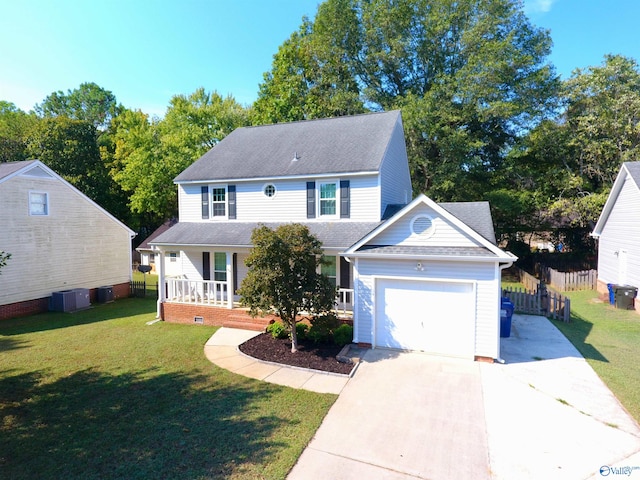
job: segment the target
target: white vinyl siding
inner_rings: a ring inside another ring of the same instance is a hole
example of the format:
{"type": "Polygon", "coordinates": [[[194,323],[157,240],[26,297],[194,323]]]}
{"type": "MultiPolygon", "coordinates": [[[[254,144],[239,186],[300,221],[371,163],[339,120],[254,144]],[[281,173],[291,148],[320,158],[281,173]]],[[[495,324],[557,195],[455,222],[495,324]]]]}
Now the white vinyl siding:
{"type": "MultiPolygon", "coordinates": [[[[354,330],[354,342],[373,343],[375,306],[375,287],[377,278],[405,280],[423,280],[427,281],[472,282],[475,286],[475,329],[475,355],[497,358],[499,351],[499,299],[500,289],[496,265],[492,263],[450,262],[423,262],[424,271],[415,270],[416,262],[408,260],[387,260],[358,258],[354,270],[354,282],[357,294],[355,307],[354,330]]],[[[451,309],[453,316],[457,305],[452,304],[451,309]]]]}
{"type": "Polygon", "coordinates": [[[381,215],[388,204],[406,204],[412,201],[412,188],[405,143],[401,120],[399,119],[398,123],[395,127],[386,153],[383,159],[380,170],[380,197],[381,215]]]}
{"type": "Polygon", "coordinates": [[[372,242],[379,245],[430,246],[471,247],[478,246],[477,242],[469,236],[461,231],[449,221],[440,216],[433,209],[421,205],[410,213],[399,219],[396,223],[376,237],[372,242]],[[411,224],[414,218],[426,215],[432,219],[433,229],[433,233],[427,238],[414,233],[411,224]]]}
{"type": "MultiPolygon", "coordinates": [[[[332,216],[317,216],[314,221],[346,221],[367,222],[380,220],[378,176],[370,175],[324,179],[306,178],[300,179],[275,180],[268,182],[276,187],[277,194],[268,198],[264,193],[265,181],[233,182],[236,186],[236,221],[275,222],[307,222],[306,207],[306,181],[316,181],[316,191],[322,183],[336,182],[336,200],[339,200],[339,180],[350,180],[350,219],[339,219],[339,202],[336,201],[336,214],[332,216]]],[[[181,222],[197,222],[210,221],[201,219],[201,184],[196,184],[178,185],[179,217],[181,222]]],[[[210,188],[215,188],[216,184],[208,184],[210,188]]]]}
{"type": "Polygon", "coordinates": [[[626,283],[633,286],[640,287],[640,244],[638,240],[640,236],[640,193],[634,181],[628,176],[619,194],[603,228],[599,241],[598,260],[598,279],[605,283],[618,283],[620,279],[619,265],[620,261],[620,252],[626,250],[627,266],[626,283]]]}
{"type": "Polygon", "coordinates": [[[9,252],[12,256],[0,275],[0,305],[47,297],[56,291],[78,288],[95,288],[106,285],[114,285],[128,282],[131,277],[131,239],[129,230],[79,192],[57,178],[40,175],[18,175],[0,183],[0,245],[0,249],[9,252]],[[30,216],[28,206],[29,192],[46,192],[49,207],[48,216],[30,216]]]}

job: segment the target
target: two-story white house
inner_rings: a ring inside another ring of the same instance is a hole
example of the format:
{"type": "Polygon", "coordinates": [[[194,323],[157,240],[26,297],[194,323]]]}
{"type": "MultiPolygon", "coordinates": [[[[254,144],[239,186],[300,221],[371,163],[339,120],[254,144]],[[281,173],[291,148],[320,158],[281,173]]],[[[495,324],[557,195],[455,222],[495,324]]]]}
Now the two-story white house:
{"type": "Polygon", "coordinates": [[[473,358],[499,356],[500,266],[511,264],[515,258],[496,247],[489,207],[485,202],[438,205],[423,195],[413,199],[401,116],[399,111],[254,127],[238,128],[176,178],[179,202],[179,222],[149,242],[163,261],[158,262],[161,285],[158,314],[165,320],[230,325],[246,314],[239,307],[236,293],[247,271],[244,261],[251,250],[251,233],[260,223],[272,227],[293,222],[305,224],[322,243],[328,263],[323,270],[339,287],[338,308],[353,314],[354,341],[375,346],[420,350],[473,358]],[[167,274],[167,265],[172,265],[173,276],[167,274]]]}

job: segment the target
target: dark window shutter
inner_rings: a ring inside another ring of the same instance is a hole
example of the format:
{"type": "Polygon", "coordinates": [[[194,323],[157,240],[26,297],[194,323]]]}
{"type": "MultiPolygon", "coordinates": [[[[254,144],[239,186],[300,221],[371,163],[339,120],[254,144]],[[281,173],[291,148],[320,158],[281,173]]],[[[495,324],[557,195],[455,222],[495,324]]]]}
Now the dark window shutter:
{"type": "Polygon", "coordinates": [[[340,180],[340,218],[350,218],[350,180],[340,180]]]}
{"type": "Polygon", "coordinates": [[[307,218],[315,218],[316,205],[315,182],[307,182],[307,218]]]}
{"type": "Polygon", "coordinates": [[[227,189],[228,195],[228,219],[236,219],[236,185],[228,185],[227,189]]]}
{"type": "Polygon", "coordinates": [[[232,266],[233,284],[234,294],[237,293],[238,287],[238,258],[237,253],[233,253],[232,258],[232,266]]]}
{"type": "Polygon", "coordinates": [[[202,186],[201,189],[201,193],[202,215],[202,219],[208,219],[209,217],[209,190],[208,186],[202,186]]]}
{"type": "Polygon", "coordinates": [[[340,287],[345,288],[350,288],[350,264],[345,258],[341,256],[340,259],[340,287]]]}
{"type": "Polygon", "coordinates": [[[203,272],[202,274],[205,281],[211,280],[211,275],[210,252],[203,252],[202,254],[203,268],[203,272]]]}

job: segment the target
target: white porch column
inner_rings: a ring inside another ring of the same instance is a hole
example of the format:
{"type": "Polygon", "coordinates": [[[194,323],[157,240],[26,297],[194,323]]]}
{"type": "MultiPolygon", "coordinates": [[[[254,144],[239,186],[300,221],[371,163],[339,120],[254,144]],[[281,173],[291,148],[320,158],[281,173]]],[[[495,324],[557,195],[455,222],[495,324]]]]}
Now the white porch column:
{"type": "Polygon", "coordinates": [[[234,297],[233,286],[234,284],[232,262],[233,260],[233,253],[225,252],[226,258],[226,276],[227,280],[226,284],[227,288],[227,308],[232,310],[233,306],[234,297]]]}
{"type": "Polygon", "coordinates": [[[156,247],[153,253],[159,257],[156,260],[156,264],[158,267],[159,276],[158,281],[158,291],[157,310],[157,314],[156,318],[161,318],[161,307],[162,303],[166,300],[165,275],[165,253],[163,249],[156,247]]]}

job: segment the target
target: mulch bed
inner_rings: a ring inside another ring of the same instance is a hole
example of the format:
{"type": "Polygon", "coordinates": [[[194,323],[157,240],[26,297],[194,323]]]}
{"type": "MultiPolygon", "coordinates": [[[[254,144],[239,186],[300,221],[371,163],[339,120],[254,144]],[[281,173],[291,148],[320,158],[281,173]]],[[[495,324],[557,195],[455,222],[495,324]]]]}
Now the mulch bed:
{"type": "Polygon", "coordinates": [[[291,339],[275,339],[269,334],[263,333],[247,341],[239,346],[240,351],[252,357],[262,360],[299,367],[309,368],[334,373],[349,374],[355,365],[338,362],[336,357],[343,348],[333,344],[318,344],[308,341],[298,341],[298,352],[291,353],[291,339]]]}

